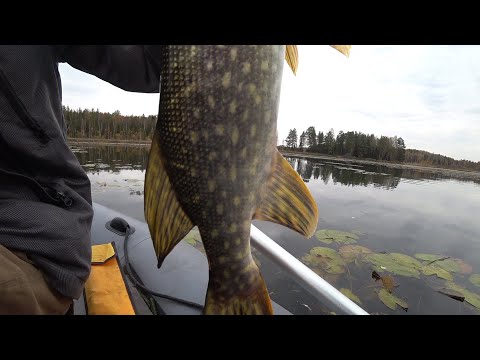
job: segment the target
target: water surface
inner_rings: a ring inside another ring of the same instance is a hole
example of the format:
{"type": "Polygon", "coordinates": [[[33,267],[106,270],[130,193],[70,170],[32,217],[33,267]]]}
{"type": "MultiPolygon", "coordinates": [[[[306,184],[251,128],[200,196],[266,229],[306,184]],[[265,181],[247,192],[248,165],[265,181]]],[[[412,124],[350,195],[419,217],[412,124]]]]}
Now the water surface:
{"type": "MultiPolygon", "coordinates": [[[[376,268],[362,257],[351,263],[343,262],[341,274],[333,274],[316,267],[316,271],[338,289],[348,289],[359,298],[362,307],[370,313],[389,314],[480,314],[478,309],[466,302],[459,302],[437,291],[455,284],[470,291],[471,296],[480,296],[480,288],[468,280],[472,274],[480,274],[480,182],[475,180],[454,178],[436,172],[407,169],[394,169],[383,166],[358,164],[336,160],[310,160],[292,157],[287,157],[290,163],[305,180],[319,207],[320,215],[318,230],[337,230],[355,234],[354,243],[379,254],[401,253],[412,257],[419,253],[432,254],[461,260],[464,272],[449,272],[452,277],[451,284],[435,275],[425,275],[420,269],[418,278],[391,273],[389,268],[376,268]],[[392,275],[395,285],[391,293],[408,303],[408,312],[398,306],[393,311],[378,298],[383,282],[374,280],[371,273],[376,269],[380,276],[392,275]]],[[[82,146],[76,145],[71,147],[91,179],[93,200],[135,218],[143,221],[143,187],[149,147],[128,145],[114,146],[88,145],[82,146]]],[[[267,259],[255,250],[254,255],[266,280],[272,298],[295,314],[328,314],[330,310],[314,299],[267,259]]],[[[320,242],[315,236],[308,240],[285,227],[270,223],[254,221],[254,224],[301,261],[315,247],[327,247],[339,252],[344,244],[320,242]]],[[[419,260],[423,267],[429,262],[419,260]]]]}

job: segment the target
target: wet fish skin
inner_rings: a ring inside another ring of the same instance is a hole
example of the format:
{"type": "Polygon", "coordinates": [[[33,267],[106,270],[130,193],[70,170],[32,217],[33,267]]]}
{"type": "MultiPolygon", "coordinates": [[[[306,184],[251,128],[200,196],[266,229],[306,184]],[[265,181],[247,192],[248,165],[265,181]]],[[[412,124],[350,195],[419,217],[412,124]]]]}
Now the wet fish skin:
{"type": "Polygon", "coordinates": [[[318,213],[315,202],[298,175],[277,151],[277,117],[285,52],[285,46],[220,46],[193,46],[166,46],[162,56],[162,73],[159,118],[152,143],[146,177],[145,192],[145,214],[160,264],[177,243],[196,225],[199,229],[209,262],[209,282],[204,313],[209,314],[273,314],[272,306],[263,278],[252,258],[250,246],[250,228],[252,219],[256,218],[281,223],[308,236],[315,230],[318,213]]]}

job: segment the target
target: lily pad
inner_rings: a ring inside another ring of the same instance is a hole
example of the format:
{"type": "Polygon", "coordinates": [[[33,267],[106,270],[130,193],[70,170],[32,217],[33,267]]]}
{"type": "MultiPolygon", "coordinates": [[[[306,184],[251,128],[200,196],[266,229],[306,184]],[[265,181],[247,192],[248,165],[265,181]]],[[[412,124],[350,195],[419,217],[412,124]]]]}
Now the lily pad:
{"type": "Polygon", "coordinates": [[[472,271],[472,266],[460,259],[456,258],[447,257],[439,255],[431,254],[415,254],[414,256],[419,259],[425,261],[427,265],[431,265],[435,264],[435,266],[442,268],[448,272],[453,273],[470,274],[472,271]]]}
{"type": "Polygon", "coordinates": [[[422,264],[417,260],[410,256],[404,254],[398,253],[390,253],[390,255],[396,262],[410,266],[417,268],[423,267],[422,266],[422,264]]]}
{"type": "Polygon", "coordinates": [[[381,272],[385,271],[399,275],[418,278],[420,274],[419,270],[422,266],[420,262],[411,257],[407,255],[397,253],[385,254],[375,253],[365,255],[365,260],[373,265],[374,270],[381,272]]]}
{"type": "Polygon", "coordinates": [[[327,244],[331,244],[333,242],[339,243],[347,245],[356,243],[356,240],[358,240],[358,236],[352,233],[341,231],[323,229],[325,230],[320,230],[315,233],[315,235],[319,241],[327,244]]]}
{"type": "Polygon", "coordinates": [[[381,280],[383,285],[385,289],[391,293],[395,287],[396,287],[395,282],[393,277],[389,275],[381,276],[375,271],[373,271],[372,274],[372,278],[373,278],[376,280],[374,281],[381,280]]]}
{"type": "Polygon", "coordinates": [[[435,275],[440,278],[447,280],[453,281],[453,276],[447,271],[439,267],[434,264],[430,265],[427,265],[423,266],[421,270],[422,270],[423,274],[427,275],[427,276],[431,275],[435,275]]]}
{"type": "Polygon", "coordinates": [[[465,296],[460,292],[450,289],[443,288],[443,289],[436,290],[438,291],[438,292],[458,301],[464,302],[463,301],[465,300],[465,296]]]}
{"type": "Polygon", "coordinates": [[[315,247],[310,250],[310,254],[316,256],[321,256],[328,257],[333,259],[337,258],[341,260],[340,256],[339,255],[335,249],[333,249],[325,247],[315,247]]]}
{"type": "Polygon", "coordinates": [[[450,290],[453,290],[460,293],[465,297],[465,301],[467,302],[478,309],[480,309],[480,295],[479,295],[468,290],[461,286],[450,281],[446,281],[445,284],[446,288],[450,290]]]}
{"type": "Polygon", "coordinates": [[[343,294],[353,301],[359,304],[362,304],[359,298],[350,290],[345,288],[341,288],[340,291],[343,294]]]}
{"type": "Polygon", "coordinates": [[[312,267],[312,270],[318,273],[320,273],[314,269],[318,268],[330,274],[340,274],[345,272],[345,262],[341,257],[334,249],[323,247],[315,247],[311,249],[309,254],[305,255],[302,259],[304,263],[312,267]]]}
{"type": "Polygon", "coordinates": [[[383,285],[386,290],[391,293],[393,290],[395,286],[394,278],[392,276],[388,275],[386,275],[381,278],[383,285]]]}
{"type": "Polygon", "coordinates": [[[365,235],[365,233],[358,230],[352,230],[351,233],[352,233],[359,236],[365,235]]]}
{"type": "Polygon", "coordinates": [[[480,287],[480,274],[473,274],[469,277],[469,281],[473,284],[478,287],[480,287]]]}
{"type": "Polygon", "coordinates": [[[406,301],[397,297],[389,292],[385,289],[381,289],[378,293],[378,296],[381,301],[388,307],[393,310],[396,310],[396,306],[398,305],[405,310],[409,309],[408,308],[408,305],[406,301]]]}
{"type": "Polygon", "coordinates": [[[339,250],[339,253],[342,258],[349,263],[353,261],[357,258],[364,255],[372,253],[373,252],[369,249],[365,247],[358,245],[344,245],[346,246],[342,246],[339,250]]]}
{"type": "Polygon", "coordinates": [[[435,261],[445,257],[443,256],[431,254],[416,253],[418,254],[414,254],[414,257],[421,260],[426,261],[435,261]]]}

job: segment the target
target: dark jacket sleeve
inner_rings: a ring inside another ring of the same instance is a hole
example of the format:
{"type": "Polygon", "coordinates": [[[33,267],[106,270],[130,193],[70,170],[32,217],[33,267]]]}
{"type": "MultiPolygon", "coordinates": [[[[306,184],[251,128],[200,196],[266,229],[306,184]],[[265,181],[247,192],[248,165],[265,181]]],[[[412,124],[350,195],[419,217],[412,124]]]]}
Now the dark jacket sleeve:
{"type": "Polygon", "coordinates": [[[93,75],[118,87],[127,91],[149,93],[159,93],[159,88],[161,64],[160,63],[161,45],[58,45],[56,50],[58,62],[65,62],[77,69],[93,75]]]}

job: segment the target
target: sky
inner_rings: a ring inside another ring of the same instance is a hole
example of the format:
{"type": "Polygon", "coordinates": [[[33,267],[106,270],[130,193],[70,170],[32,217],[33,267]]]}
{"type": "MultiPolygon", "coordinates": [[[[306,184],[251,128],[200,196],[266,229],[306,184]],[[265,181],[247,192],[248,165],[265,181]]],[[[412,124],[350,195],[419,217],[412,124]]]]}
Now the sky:
{"type": "MultiPolygon", "coordinates": [[[[480,161],[480,46],[464,45],[407,46],[353,45],[348,58],[327,45],[299,45],[299,68],[295,77],[285,62],[282,83],[282,87],[277,126],[279,145],[286,138],[290,129],[296,128],[299,135],[310,126],[314,126],[316,130],[326,132],[333,127],[336,135],[339,131],[358,131],[370,134],[403,137],[407,147],[438,153],[458,159],[480,161]]],[[[127,92],[93,76],[79,71],[66,64],[59,64],[63,88],[63,104],[72,108],[98,109],[104,112],[120,111],[124,115],[152,115],[158,112],[159,94],[146,94],[127,92]]]]}

